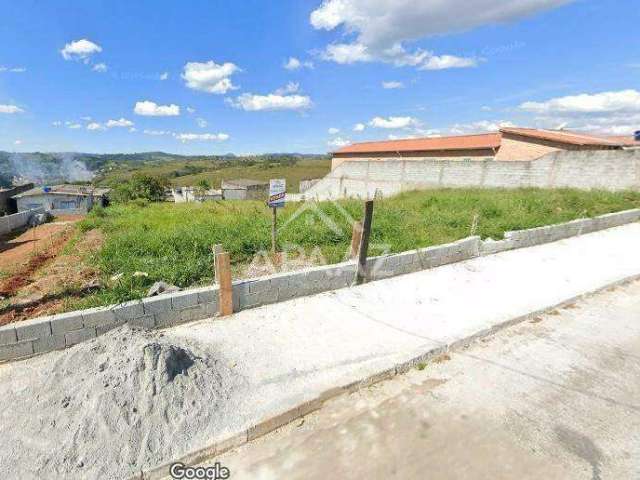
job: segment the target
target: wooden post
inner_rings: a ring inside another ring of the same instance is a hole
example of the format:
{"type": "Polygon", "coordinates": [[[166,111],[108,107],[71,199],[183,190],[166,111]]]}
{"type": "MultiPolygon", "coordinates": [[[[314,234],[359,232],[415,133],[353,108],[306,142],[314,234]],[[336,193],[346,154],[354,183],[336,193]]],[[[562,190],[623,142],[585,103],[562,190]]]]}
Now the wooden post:
{"type": "Polygon", "coordinates": [[[349,258],[353,259],[357,258],[361,239],[362,235],[362,222],[356,221],[353,225],[351,244],[349,258]]]}
{"type": "Polygon", "coordinates": [[[220,244],[216,244],[212,247],[212,251],[214,255],[214,283],[218,283],[217,269],[216,264],[217,256],[218,254],[223,252],[223,246],[220,244]]]}
{"type": "Polygon", "coordinates": [[[371,229],[374,203],[372,199],[365,202],[364,217],[360,242],[358,253],[358,262],[355,283],[357,285],[364,283],[367,278],[367,258],[371,229]]]}
{"type": "Polygon", "coordinates": [[[220,316],[227,316],[233,314],[233,305],[232,286],[230,260],[230,254],[227,252],[217,253],[215,262],[216,272],[216,276],[219,286],[219,310],[220,316]]]}
{"type": "Polygon", "coordinates": [[[272,227],[271,231],[272,249],[272,254],[274,254],[274,256],[276,252],[277,238],[277,209],[276,207],[272,207],[272,227]]]}

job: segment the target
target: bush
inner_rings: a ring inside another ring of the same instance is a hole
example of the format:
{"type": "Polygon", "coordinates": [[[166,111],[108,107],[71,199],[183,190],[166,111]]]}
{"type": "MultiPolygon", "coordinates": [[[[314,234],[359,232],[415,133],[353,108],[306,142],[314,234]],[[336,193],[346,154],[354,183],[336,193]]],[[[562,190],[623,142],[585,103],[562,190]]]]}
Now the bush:
{"type": "Polygon", "coordinates": [[[169,186],[169,180],[165,177],[136,173],[132,177],[129,181],[120,184],[116,186],[112,195],[114,201],[122,203],[138,199],[143,199],[151,202],[164,200],[164,192],[169,186]]]}

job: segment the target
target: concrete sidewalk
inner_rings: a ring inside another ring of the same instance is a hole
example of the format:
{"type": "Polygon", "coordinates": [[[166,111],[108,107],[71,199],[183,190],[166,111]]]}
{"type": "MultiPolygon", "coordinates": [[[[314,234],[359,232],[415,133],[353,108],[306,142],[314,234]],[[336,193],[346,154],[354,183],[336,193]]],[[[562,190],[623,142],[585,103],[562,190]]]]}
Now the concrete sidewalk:
{"type": "Polygon", "coordinates": [[[224,360],[243,381],[242,394],[232,399],[237,415],[224,419],[210,445],[231,437],[233,445],[268,431],[274,424],[253,427],[305,403],[321,398],[329,398],[355,382],[404,370],[413,359],[468,340],[479,333],[488,331],[526,315],[553,307],[561,303],[640,274],[640,223],[621,227],[531,248],[507,252],[361,286],[241,312],[223,321],[208,320],[167,330],[166,335],[200,343],[204,350],[224,360]]]}
{"type": "Polygon", "coordinates": [[[414,369],[405,374],[327,402],[319,411],[214,460],[230,469],[233,480],[323,480],[334,477],[343,480],[436,479],[510,480],[621,479],[640,478],[640,355],[640,321],[640,280],[630,284],[593,295],[571,307],[543,315],[457,351],[422,370],[414,369]]]}

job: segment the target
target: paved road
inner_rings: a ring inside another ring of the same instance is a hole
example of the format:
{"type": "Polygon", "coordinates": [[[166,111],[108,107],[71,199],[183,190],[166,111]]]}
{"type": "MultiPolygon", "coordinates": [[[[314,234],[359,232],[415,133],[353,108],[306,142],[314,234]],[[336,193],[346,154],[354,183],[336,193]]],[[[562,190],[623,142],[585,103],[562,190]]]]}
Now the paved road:
{"type": "Polygon", "coordinates": [[[502,332],[424,368],[329,402],[319,411],[295,423],[215,459],[232,469],[232,479],[431,479],[640,479],[640,281],[596,295],[571,307],[548,314],[502,332]]]}

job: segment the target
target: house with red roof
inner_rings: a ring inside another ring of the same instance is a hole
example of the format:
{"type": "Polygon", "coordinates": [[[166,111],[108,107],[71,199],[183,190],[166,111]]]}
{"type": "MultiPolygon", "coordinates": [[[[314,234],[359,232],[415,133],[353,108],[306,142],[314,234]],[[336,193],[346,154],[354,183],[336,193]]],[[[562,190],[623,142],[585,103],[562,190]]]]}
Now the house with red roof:
{"type": "Polygon", "coordinates": [[[620,150],[630,148],[640,148],[640,142],[636,137],[606,136],[580,133],[563,130],[550,130],[527,128],[502,128],[499,132],[482,134],[440,137],[414,138],[399,140],[368,142],[351,144],[333,152],[332,170],[346,160],[381,161],[400,158],[418,160],[431,159],[472,161],[477,160],[512,161],[531,161],[558,150],[620,150]]]}

